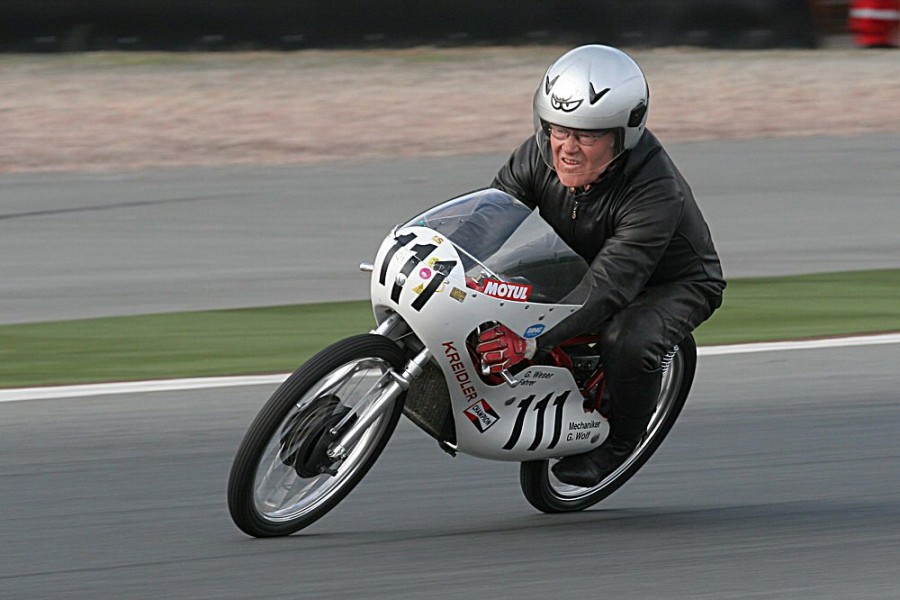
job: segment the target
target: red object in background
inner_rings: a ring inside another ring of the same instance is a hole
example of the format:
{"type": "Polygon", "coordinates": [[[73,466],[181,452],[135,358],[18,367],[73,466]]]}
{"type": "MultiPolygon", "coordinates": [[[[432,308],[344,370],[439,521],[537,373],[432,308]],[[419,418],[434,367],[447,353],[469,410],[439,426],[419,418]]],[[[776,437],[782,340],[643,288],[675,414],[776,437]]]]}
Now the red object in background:
{"type": "Polygon", "coordinates": [[[900,43],[900,0],[855,0],[850,4],[848,27],[854,35],[855,42],[858,46],[874,48],[897,47],[900,43]]]}

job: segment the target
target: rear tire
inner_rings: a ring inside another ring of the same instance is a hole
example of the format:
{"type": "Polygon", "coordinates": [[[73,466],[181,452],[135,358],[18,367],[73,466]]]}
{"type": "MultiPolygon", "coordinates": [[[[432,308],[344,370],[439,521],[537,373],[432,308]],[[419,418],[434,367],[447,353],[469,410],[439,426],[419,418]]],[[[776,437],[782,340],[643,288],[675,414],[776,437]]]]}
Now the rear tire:
{"type": "MultiPolygon", "coordinates": [[[[343,460],[336,461],[326,456],[327,447],[337,438],[329,432],[356,406],[371,401],[381,387],[391,380],[387,372],[402,369],[405,361],[403,353],[394,342],[380,335],[364,334],[340,341],[321,351],[292,374],[275,392],[252,423],[239,448],[233,463],[228,484],[228,505],[232,519],[243,532],[255,537],[285,536],[307,527],[330,511],[353,489],[376,461],[394,430],[401,413],[405,394],[398,397],[373,424],[368,427],[343,460]]],[[[344,430],[356,416],[351,416],[344,430]]]]}
{"type": "Polygon", "coordinates": [[[677,345],[677,351],[664,375],[656,411],[647,429],[648,433],[629,458],[615,471],[594,487],[578,487],[560,482],[550,470],[552,462],[547,460],[522,462],[520,468],[520,482],[523,493],[530,504],[544,513],[554,513],[580,511],[597,503],[609,496],[623,485],[646,463],[661,444],[673,426],[683,407],[691,387],[696,369],[696,343],[690,335],[677,345]]]}

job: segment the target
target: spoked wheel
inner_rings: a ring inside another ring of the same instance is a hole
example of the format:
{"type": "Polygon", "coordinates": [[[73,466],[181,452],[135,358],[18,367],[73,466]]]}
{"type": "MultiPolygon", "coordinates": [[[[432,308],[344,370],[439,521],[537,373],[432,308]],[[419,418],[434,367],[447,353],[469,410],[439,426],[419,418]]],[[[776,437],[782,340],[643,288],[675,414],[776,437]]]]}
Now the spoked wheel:
{"type": "Polygon", "coordinates": [[[615,471],[594,487],[580,487],[563,483],[556,479],[550,468],[555,461],[544,460],[523,462],[520,468],[520,481],[523,492],[529,503],[539,510],[549,513],[579,511],[598,503],[613,493],[631,478],[647,461],[660,445],[672,427],[683,407],[693,382],[696,365],[696,343],[690,334],[680,343],[663,377],[660,394],[655,412],[647,429],[647,433],[630,457],[615,471]]]}
{"type": "Polygon", "coordinates": [[[250,426],[233,462],[228,488],[229,511],[236,525],[247,534],[258,538],[289,535],[315,522],[335,506],[352,490],[374,463],[389,439],[401,414],[404,396],[396,398],[348,450],[343,458],[328,457],[328,449],[356,420],[358,415],[378,397],[380,392],[392,380],[389,372],[403,367],[405,357],[396,344],[383,336],[368,334],[342,340],[323,350],[302,366],[279,387],[250,426]]]}

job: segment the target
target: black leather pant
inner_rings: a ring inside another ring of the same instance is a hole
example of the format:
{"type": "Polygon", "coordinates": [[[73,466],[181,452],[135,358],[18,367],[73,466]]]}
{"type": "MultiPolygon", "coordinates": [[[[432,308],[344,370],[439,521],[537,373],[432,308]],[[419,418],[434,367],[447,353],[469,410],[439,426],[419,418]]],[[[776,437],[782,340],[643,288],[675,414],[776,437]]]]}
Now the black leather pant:
{"type": "Polygon", "coordinates": [[[643,423],[644,428],[654,412],[662,378],[661,364],[663,357],[698,325],[709,317],[713,311],[706,299],[702,283],[677,283],[650,287],[640,294],[633,302],[604,322],[599,343],[612,404],[610,423],[615,428],[616,416],[624,417],[623,421],[643,423]]]}

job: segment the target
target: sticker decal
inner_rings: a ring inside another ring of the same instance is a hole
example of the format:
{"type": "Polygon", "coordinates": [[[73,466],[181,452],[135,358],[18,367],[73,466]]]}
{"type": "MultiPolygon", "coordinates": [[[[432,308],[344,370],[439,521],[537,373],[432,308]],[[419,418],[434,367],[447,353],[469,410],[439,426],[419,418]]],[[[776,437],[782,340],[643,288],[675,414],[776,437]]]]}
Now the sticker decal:
{"type": "Polygon", "coordinates": [[[561,98],[554,94],[551,97],[551,106],[556,110],[568,113],[577,109],[582,103],[584,99],[573,99],[570,97],[561,98]]]}
{"type": "Polygon", "coordinates": [[[590,96],[590,104],[593,105],[601,99],[604,95],[610,91],[610,88],[606,88],[597,93],[592,83],[590,83],[590,90],[589,88],[590,96]]]}
{"type": "Polygon", "coordinates": [[[536,395],[531,395],[521,400],[518,405],[519,410],[510,437],[502,449],[511,450],[518,443],[523,433],[526,418],[530,412],[536,413],[533,440],[526,450],[535,451],[541,444],[543,436],[544,422],[548,412],[549,404],[553,404],[554,408],[549,415],[553,430],[551,438],[545,449],[551,450],[556,447],[561,437],[562,429],[563,406],[571,391],[567,390],[558,395],[553,400],[553,391],[532,406],[536,395]]]}
{"type": "Polygon", "coordinates": [[[523,334],[522,337],[526,339],[530,339],[534,338],[538,336],[543,332],[545,328],[545,324],[535,324],[528,327],[523,334]]]}
{"type": "Polygon", "coordinates": [[[501,299],[522,302],[527,301],[532,291],[532,286],[527,284],[510,283],[492,279],[485,280],[484,294],[501,299]]]}
{"type": "Polygon", "coordinates": [[[551,80],[547,74],[545,84],[545,94],[549,95],[552,88],[555,84],[559,78],[559,74],[551,80]]]}
{"type": "Polygon", "coordinates": [[[463,411],[480,433],[483,433],[499,420],[499,416],[487,402],[483,398],[463,411]]]}
{"type": "Polygon", "coordinates": [[[598,420],[593,420],[586,422],[568,422],[568,432],[566,438],[567,442],[589,439],[595,432],[595,430],[602,426],[603,422],[598,420]]]}
{"type": "Polygon", "coordinates": [[[411,307],[419,312],[425,304],[442,288],[447,275],[456,265],[456,261],[437,261],[432,268],[434,269],[433,276],[427,286],[412,303],[411,307]]]}
{"type": "Polygon", "coordinates": [[[388,251],[383,259],[379,276],[379,283],[382,285],[386,285],[386,276],[389,265],[397,252],[411,242],[417,237],[413,234],[407,234],[405,235],[396,237],[393,246],[388,251]]]}
{"type": "Polygon", "coordinates": [[[467,401],[475,400],[477,396],[476,388],[472,385],[472,381],[460,354],[453,341],[448,342],[442,342],[445,357],[447,358],[451,369],[460,391],[467,401]]]}
{"type": "Polygon", "coordinates": [[[419,270],[419,277],[422,279],[428,279],[432,276],[432,272],[429,268],[425,267],[424,267],[419,270]]]}
{"type": "Polygon", "coordinates": [[[455,300],[461,303],[465,301],[466,297],[466,292],[454,286],[448,295],[455,300]]]}
{"type": "MultiPolygon", "coordinates": [[[[418,244],[411,248],[412,254],[399,272],[406,278],[410,275],[417,265],[426,260],[432,251],[436,249],[436,246],[431,244],[422,245],[418,244]]],[[[391,290],[391,300],[398,304],[402,290],[402,285],[406,282],[404,278],[403,284],[396,280],[391,290]]]]}

